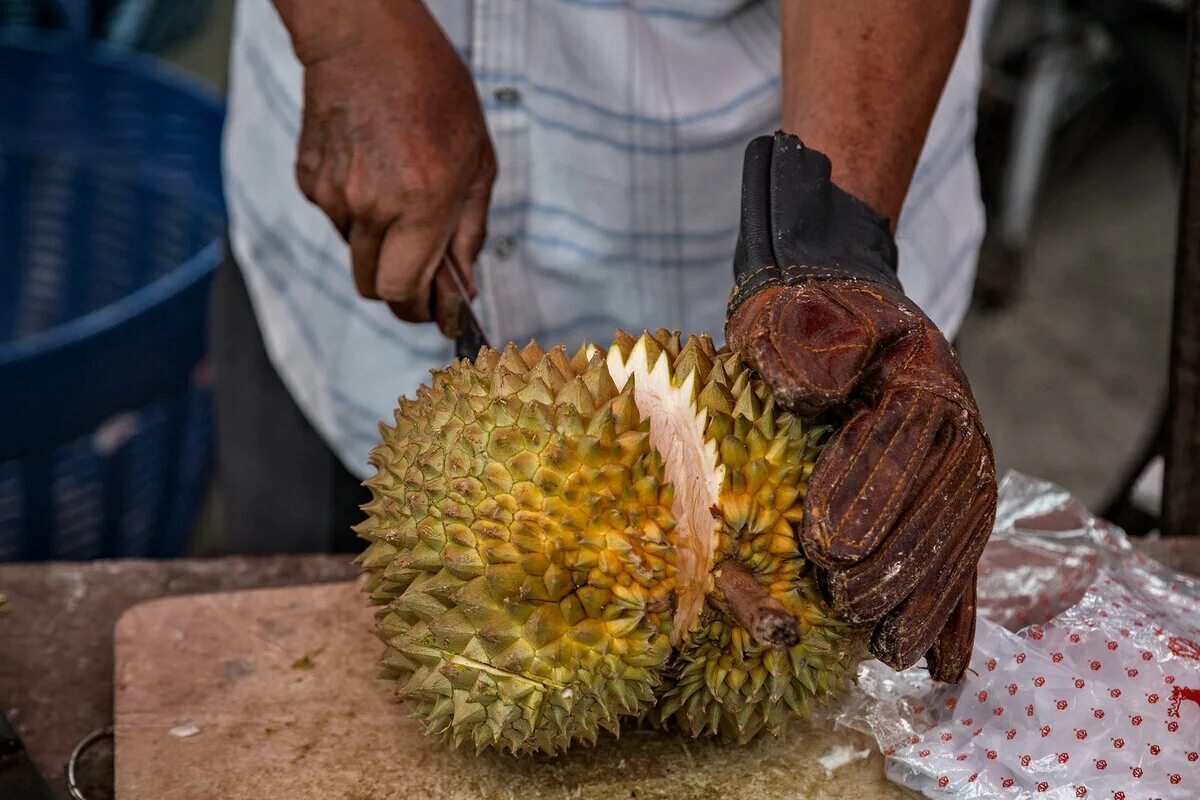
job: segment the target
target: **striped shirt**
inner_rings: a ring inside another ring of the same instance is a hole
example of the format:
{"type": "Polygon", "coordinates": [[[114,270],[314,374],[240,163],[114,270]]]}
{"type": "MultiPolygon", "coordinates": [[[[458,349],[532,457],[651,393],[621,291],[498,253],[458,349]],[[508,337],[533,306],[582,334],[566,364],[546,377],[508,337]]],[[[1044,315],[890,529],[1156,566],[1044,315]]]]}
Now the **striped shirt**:
{"type": "MultiPolygon", "coordinates": [[[[742,152],[748,140],[780,126],[780,25],[778,0],[427,0],[430,8],[472,71],[500,163],[485,249],[476,267],[480,292],[476,308],[493,343],[536,339],[544,345],[610,341],[615,327],[635,331],[660,326],[721,336],[738,222],[742,152]]],[[[400,324],[381,303],[360,300],[354,291],[347,248],[323,214],[300,194],[292,170],[301,117],[302,71],[270,0],[240,0],[237,10],[224,164],[232,252],[243,270],[269,355],[300,407],[350,470],[366,476],[368,451],[377,439],[376,421],[389,417],[398,395],[413,392],[431,368],[447,364],[454,350],[432,325],[400,324]]],[[[949,336],[958,328],[967,306],[983,225],[973,144],[980,61],[980,2],[975,2],[969,27],[938,108],[898,225],[901,279],[908,293],[949,336]]]]}

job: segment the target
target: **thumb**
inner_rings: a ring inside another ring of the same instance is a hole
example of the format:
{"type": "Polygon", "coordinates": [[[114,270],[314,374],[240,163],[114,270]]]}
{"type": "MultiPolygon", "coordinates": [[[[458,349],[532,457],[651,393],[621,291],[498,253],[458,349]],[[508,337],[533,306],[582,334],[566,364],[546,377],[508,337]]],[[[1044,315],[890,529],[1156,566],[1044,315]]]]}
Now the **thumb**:
{"type": "Polygon", "coordinates": [[[796,286],[765,288],[737,307],[727,326],[727,338],[731,347],[752,365],[771,389],[777,401],[786,408],[805,415],[814,415],[846,400],[858,383],[878,344],[878,335],[874,326],[820,284],[811,281],[796,286]]]}

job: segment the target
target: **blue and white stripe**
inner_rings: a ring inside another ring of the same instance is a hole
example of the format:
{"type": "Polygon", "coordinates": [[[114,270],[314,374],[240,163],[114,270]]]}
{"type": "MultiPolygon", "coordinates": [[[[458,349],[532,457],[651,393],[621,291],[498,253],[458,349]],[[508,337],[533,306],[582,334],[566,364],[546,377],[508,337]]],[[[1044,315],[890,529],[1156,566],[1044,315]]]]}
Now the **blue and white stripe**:
{"type": "MultiPolygon", "coordinates": [[[[501,166],[489,222],[490,242],[477,267],[481,285],[480,312],[494,342],[536,338],[544,344],[608,340],[614,328],[671,327],[720,335],[736,233],[742,148],[750,138],[779,126],[779,0],[426,0],[475,77],[501,166]]],[[[432,327],[400,324],[380,305],[356,297],[344,244],[319,211],[294,187],[293,162],[300,117],[303,75],[270,0],[239,0],[224,155],[232,248],[244,271],[269,352],[279,372],[310,419],[351,470],[366,475],[366,454],[399,394],[409,393],[453,351],[432,327]]],[[[899,225],[902,279],[909,292],[949,334],[955,330],[965,310],[983,226],[972,147],[979,72],[979,8],[971,25],[938,110],[899,225]]]]}

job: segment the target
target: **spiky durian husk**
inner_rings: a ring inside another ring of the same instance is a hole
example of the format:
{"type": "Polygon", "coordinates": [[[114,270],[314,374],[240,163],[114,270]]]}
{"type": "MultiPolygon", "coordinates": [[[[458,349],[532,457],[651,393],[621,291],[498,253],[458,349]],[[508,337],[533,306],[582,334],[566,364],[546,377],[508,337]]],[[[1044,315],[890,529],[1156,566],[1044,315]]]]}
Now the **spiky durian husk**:
{"type": "Polygon", "coordinates": [[[780,736],[793,716],[805,713],[812,699],[828,697],[844,685],[856,655],[856,642],[844,626],[831,617],[815,586],[813,571],[803,557],[795,531],[803,516],[803,501],[809,477],[827,430],[777,409],[769,391],[731,352],[717,352],[708,337],[691,337],[682,347],[677,334],[660,330],[636,340],[618,333],[614,347],[627,362],[640,348],[650,365],[663,361],[673,383],[680,387],[690,374],[694,400],[705,421],[704,436],[719,453],[720,485],[714,513],[718,521],[713,551],[714,572],[725,559],[733,559],[749,569],[760,584],[799,621],[802,638],[795,646],[782,650],[760,646],[733,619],[720,610],[721,593],[710,587],[704,612],[689,631],[675,631],[683,643],[671,661],[651,720],[676,724],[693,735],[709,732],[744,743],[763,730],[780,736]]]}
{"type": "Polygon", "coordinates": [[[432,386],[420,389],[415,400],[402,399],[393,427],[381,426],[383,441],[370,456],[378,473],[366,482],[374,497],[357,532],[371,543],[361,559],[372,601],[379,605],[379,635],[387,645],[383,675],[396,680],[399,697],[416,701],[416,713],[430,732],[444,734],[454,745],[493,746],[517,752],[556,752],[575,740],[594,741],[600,728],[616,731],[620,714],[643,714],[650,706],[668,654],[675,551],[670,547],[672,490],[630,393],[614,386],[600,352],[582,350],[569,360],[561,347],[545,353],[532,344],[523,350],[482,351],[475,364],[461,361],[434,373],[432,386]]]}
{"type": "Polygon", "coordinates": [[[617,731],[619,715],[631,715],[744,742],[763,729],[779,735],[792,715],[841,686],[857,653],[854,635],[828,615],[796,539],[807,482],[825,431],[776,408],[768,390],[738,359],[703,336],[687,339],[662,330],[635,339],[619,331],[610,352],[588,347],[568,360],[562,349],[482,350],[474,365],[462,361],[438,372],[413,400],[402,399],[394,427],[382,426],[383,442],[371,455],[378,472],[368,483],[374,497],[359,533],[372,543],[361,558],[387,650],[384,670],[428,727],[457,745],[555,753],[575,740],[593,741],[601,728],[617,731]],[[757,645],[729,614],[714,578],[727,560],[736,560],[800,622],[801,641],[780,651],[757,645]]]}

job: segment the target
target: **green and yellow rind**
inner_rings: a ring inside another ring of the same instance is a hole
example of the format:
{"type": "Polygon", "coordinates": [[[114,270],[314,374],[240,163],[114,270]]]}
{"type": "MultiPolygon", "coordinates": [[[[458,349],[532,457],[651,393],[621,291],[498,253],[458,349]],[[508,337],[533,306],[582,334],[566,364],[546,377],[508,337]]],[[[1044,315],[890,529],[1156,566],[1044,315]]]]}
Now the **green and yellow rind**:
{"type": "Polygon", "coordinates": [[[387,645],[383,675],[397,681],[397,695],[414,703],[429,732],[443,735],[456,746],[496,747],[514,752],[555,752],[575,741],[594,741],[600,728],[617,731],[619,716],[647,711],[667,657],[673,549],[669,546],[671,488],[661,480],[661,465],[627,392],[619,392],[608,377],[601,357],[509,348],[435,373],[433,384],[402,404],[371,457],[378,473],[366,483],[374,495],[358,533],[371,543],[361,559],[371,600],[379,606],[379,635],[387,645]]]}
{"type": "Polygon", "coordinates": [[[658,331],[635,338],[619,331],[609,353],[591,346],[569,358],[562,348],[483,350],[474,364],[462,360],[436,372],[413,400],[402,398],[392,426],[381,425],[382,442],[372,453],[371,501],[357,533],[370,543],[360,560],[386,649],[382,669],[430,732],[464,748],[553,753],[635,718],[743,742],[764,731],[780,735],[790,719],[842,688],[858,656],[858,635],[829,615],[797,540],[807,482],[827,430],[776,408],[768,390],[731,352],[716,350],[709,338],[658,331]],[[781,651],[757,645],[729,614],[711,576],[729,558],[742,564],[800,622],[801,642],[781,651]],[[637,376],[670,395],[667,411],[691,416],[679,431],[697,438],[683,463],[702,464],[704,489],[690,497],[715,497],[698,533],[694,501],[689,517],[664,470],[663,435],[638,408],[637,376]],[[636,360],[640,373],[621,369],[636,360]]]}

